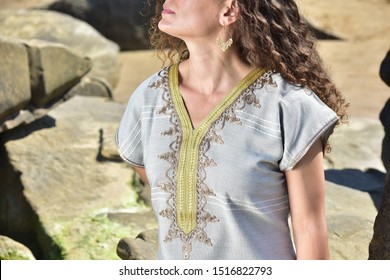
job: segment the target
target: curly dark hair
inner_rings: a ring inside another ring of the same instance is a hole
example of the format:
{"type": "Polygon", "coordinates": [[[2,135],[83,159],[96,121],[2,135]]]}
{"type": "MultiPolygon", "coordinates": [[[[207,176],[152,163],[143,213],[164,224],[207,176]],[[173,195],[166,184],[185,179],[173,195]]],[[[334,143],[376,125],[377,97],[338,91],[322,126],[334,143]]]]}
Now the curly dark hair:
{"type": "MultiPolygon", "coordinates": [[[[294,0],[237,0],[240,11],[240,15],[237,21],[232,25],[233,39],[237,47],[242,60],[250,65],[277,72],[281,74],[283,78],[294,84],[307,87],[317,94],[319,98],[333,110],[339,116],[339,124],[348,120],[346,110],[348,106],[344,98],[330,78],[316,49],[314,37],[307,22],[301,16],[294,0]]],[[[163,61],[167,60],[171,63],[177,60],[188,58],[188,52],[185,42],[178,38],[169,35],[160,31],[157,25],[161,18],[162,6],[165,0],[155,0],[155,15],[151,20],[150,39],[152,45],[159,51],[159,56],[163,61]]]]}

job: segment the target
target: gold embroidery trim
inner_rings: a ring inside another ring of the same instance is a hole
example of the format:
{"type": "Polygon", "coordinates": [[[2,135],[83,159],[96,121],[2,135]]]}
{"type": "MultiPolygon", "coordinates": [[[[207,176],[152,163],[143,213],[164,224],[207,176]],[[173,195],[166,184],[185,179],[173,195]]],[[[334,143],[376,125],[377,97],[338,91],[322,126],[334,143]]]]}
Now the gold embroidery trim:
{"type": "Polygon", "coordinates": [[[186,110],[185,105],[179,90],[179,82],[178,63],[169,68],[169,84],[172,96],[172,100],[177,111],[182,129],[182,144],[180,148],[177,175],[176,202],[176,209],[177,225],[184,234],[188,235],[196,228],[197,200],[196,202],[197,192],[196,187],[197,181],[198,159],[199,148],[201,143],[211,124],[218,119],[225,110],[237,99],[240,94],[258,78],[265,73],[265,70],[257,68],[253,70],[236,86],[229,93],[216,108],[214,108],[208,116],[203,121],[200,126],[193,130],[190,118],[186,110]]]}

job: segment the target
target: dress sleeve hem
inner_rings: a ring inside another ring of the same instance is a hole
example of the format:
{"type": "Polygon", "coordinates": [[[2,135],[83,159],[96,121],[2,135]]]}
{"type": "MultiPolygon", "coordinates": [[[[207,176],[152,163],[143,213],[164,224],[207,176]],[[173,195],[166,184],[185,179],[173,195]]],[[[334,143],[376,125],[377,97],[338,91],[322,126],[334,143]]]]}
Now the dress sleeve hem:
{"type": "Polygon", "coordinates": [[[119,155],[124,161],[133,166],[138,167],[145,168],[144,164],[138,163],[135,162],[129,159],[125,156],[124,156],[119,147],[118,136],[118,131],[116,132],[115,141],[117,148],[117,150],[119,155]]]}
{"type": "Polygon", "coordinates": [[[293,157],[287,152],[287,153],[292,159],[286,167],[281,169],[281,171],[288,171],[293,169],[296,164],[300,161],[312,146],[315,142],[323,136],[326,135],[326,136],[322,141],[324,145],[324,149],[330,135],[330,133],[325,133],[329,130],[337,123],[338,119],[339,118],[335,117],[328,121],[324,127],[315,134],[313,138],[309,141],[307,146],[295,157],[293,157]]]}

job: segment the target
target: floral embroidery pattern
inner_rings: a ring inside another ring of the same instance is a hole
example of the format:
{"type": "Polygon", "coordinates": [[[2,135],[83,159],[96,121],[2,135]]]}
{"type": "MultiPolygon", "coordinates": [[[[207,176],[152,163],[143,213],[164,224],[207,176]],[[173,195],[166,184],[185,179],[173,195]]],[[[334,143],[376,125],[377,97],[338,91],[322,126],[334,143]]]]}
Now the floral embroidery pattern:
{"type": "Polygon", "coordinates": [[[179,116],[173,101],[169,84],[169,68],[165,68],[159,73],[160,79],[148,86],[152,88],[162,88],[163,92],[162,96],[164,103],[162,109],[158,111],[158,114],[169,115],[170,119],[171,127],[161,133],[161,135],[175,138],[169,146],[169,151],[157,157],[168,162],[170,167],[166,172],[166,181],[158,185],[160,189],[170,194],[167,204],[167,208],[158,213],[171,221],[171,225],[165,238],[165,242],[169,242],[179,237],[182,242],[182,250],[184,258],[189,260],[193,245],[195,241],[211,246],[213,245],[205,230],[208,223],[213,222],[219,222],[218,218],[205,210],[208,196],[216,196],[214,192],[205,182],[207,178],[207,174],[206,169],[217,166],[217,163],[207,155],[212,144],[224,144],[223,137],[217,133],[225,127],[226,123],[241,125],[241,120],[236,116],[235,109],[242,109],[248,105],[254,106],[260,109],[261,105],[254,91],[259,88],[263,87],[266,83],[273,85],[271,76],[272,72],[267,72],[256,79],[250,86],[246,88],[232,104],[226,108],[223,112],[208,128],[198,148],[197,166],[196,175],[196,225],[189,233],[185,233],[178,224],[177,209],[177,192],[178,168],[180,157],[180,148],[182,144],[183,134],[179,116]]]}

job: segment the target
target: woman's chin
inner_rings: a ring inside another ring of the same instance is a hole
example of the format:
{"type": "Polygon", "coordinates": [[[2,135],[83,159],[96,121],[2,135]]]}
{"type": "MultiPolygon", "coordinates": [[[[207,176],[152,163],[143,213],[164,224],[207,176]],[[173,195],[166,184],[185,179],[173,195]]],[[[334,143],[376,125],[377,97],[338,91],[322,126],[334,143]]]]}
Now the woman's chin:
{"type": "Polygon", "coordinates": [[[171,24],[166,21],[162,20],[161,20],[158,25],[159,30],[163,32],[172,36],[176,36],[175,35],[174,29],[171,24]]]}

